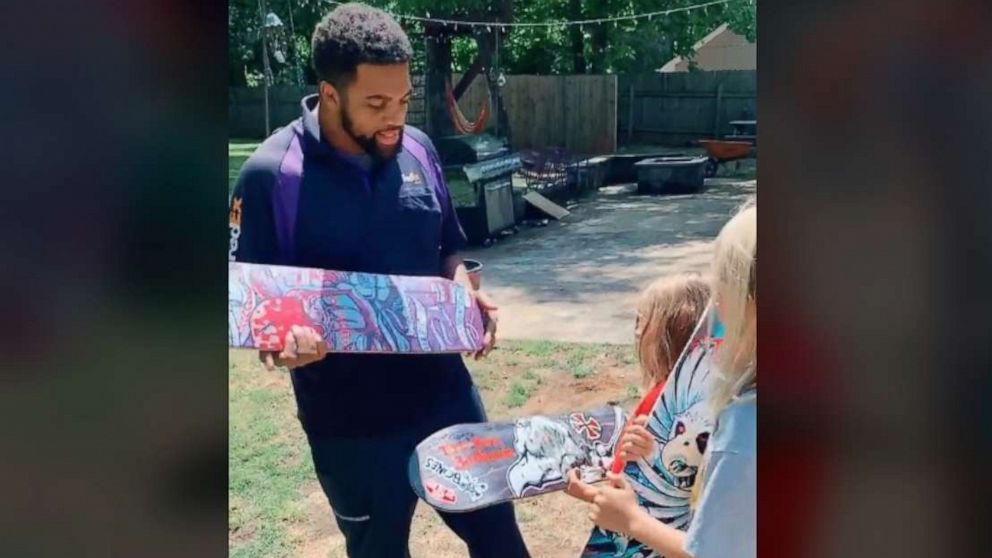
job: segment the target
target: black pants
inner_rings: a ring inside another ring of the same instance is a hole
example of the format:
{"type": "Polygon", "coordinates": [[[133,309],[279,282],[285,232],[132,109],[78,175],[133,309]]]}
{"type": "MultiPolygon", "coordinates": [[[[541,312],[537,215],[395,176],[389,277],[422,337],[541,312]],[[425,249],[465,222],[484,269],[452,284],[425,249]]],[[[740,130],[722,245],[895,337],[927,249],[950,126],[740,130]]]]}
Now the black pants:
{"type": "MultiPolygon", "coordinates": [[[[417,443],[435,431],[453,424],[485,421],[485,412],[473,387],[471,392],[453,400],[451,405],[427,423],[398,434],[374,438],[347,438],[308,436],[317,476],[332,508],[336,521],[346,540],[349,558],[409,558],[408,539],[417,498],[410,486],[407,474],[407,465],[417,443]]],[[[444,522],[467,544],[470,558],[529,558],[528,553],[516,523],[513,506],[507,503],[472,512],[455,514],[439,512],[444,522]]]]}

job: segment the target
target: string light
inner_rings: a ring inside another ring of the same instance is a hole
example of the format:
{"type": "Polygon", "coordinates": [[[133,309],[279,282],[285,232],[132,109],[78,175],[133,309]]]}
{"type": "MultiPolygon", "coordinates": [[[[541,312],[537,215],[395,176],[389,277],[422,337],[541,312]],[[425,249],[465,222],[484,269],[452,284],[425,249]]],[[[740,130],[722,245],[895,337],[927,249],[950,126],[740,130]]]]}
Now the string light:
{"type": "MultiPolygon", "coordinates": [[[[673,13],[684,12],[700,9],[704,9],[711,6],[733,2],[738,0],[714,0],[709,2],[678,8],[620,16],[582,20],[537,22],[507,22],[499,23],[498,27],[539,27],[568,26],[579,25],[581,30],[584,24],[600,24],[613,22],[616,27],[620,21],[628,21],[646,18],[650,20],[655,16],[665,16],[673,13]]],[[[454,20],[439,18],[431,18],[429,11],[425,11],[426,17],[398,14],[390,14],[397,19],[404,19],[414,22],[426,22],[439,23],[443,25],[451,24],[471,27],[492,26],[495,22],[454,20]]],[[[334,0],[323,0],[326,4],[341,5],[345,3],[334,0]]]]}

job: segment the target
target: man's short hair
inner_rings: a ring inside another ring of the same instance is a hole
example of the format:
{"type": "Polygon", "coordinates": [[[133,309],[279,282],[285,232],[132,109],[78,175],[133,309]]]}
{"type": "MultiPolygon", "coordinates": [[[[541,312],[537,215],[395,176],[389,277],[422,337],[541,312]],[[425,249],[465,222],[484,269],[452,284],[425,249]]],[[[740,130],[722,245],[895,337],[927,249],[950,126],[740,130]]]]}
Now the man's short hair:
{"type": "Polygon", "coordinates": [[[414,53],[407,35],[396,21],[387,12],[359,3],[347,3],[339,6],[325,16],[315,28],[312,39],[312,63],[319,80],[328,82],[340,89],[349,84],[354,77],[357,66],[364,63],[373,64],[396,64],[410,61],[414,53]]]}

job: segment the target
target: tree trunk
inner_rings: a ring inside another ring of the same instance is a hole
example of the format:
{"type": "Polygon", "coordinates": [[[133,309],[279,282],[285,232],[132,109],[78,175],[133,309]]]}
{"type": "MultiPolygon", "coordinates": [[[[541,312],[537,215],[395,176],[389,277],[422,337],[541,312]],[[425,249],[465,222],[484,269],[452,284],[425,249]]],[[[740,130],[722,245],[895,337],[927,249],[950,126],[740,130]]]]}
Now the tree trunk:
{"type": "Polygon", "coordinates": [[[446,98],[446,88],[450,79],[451,67],[451,42],[448,36],[441,34],[426,42],[426,70],[424,90],[427,116],[427,134],[435,139],[456,134],[447,109],[446,98]]]}
{"type": "MultiPolygon", "coordinates": [[[[584,48],[584,38],[580,27],[576,25],[571,25],[569,29],[573,67],[573,73],[578,74],[585,74],[587,69],[584,48]]],[[[581,0],[569,0],[568,8],[569,20],[575,20],[582,20],[581,0]]]]}
{"type": "Polygon", "coordinates": [[[601,23],[594,26],[591,39],[591,56],[590,73],[601,74],[606,73],[606,51],[608,39],[608,24],[601,23]]]}

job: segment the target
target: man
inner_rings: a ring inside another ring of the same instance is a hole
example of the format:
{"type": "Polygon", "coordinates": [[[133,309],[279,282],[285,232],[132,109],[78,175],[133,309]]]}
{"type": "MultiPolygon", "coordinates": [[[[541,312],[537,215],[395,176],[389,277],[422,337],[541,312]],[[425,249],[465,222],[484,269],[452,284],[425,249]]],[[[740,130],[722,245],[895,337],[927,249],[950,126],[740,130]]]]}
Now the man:
{"type": "MultiPolygon", "coordinates": [[[[401,27],[385,12],[359,4],[345,4],[332,11],[316,26],[312,41],[312,61],[319,80],[319,93],[302,99],[302,116],[268,138],[244,164],[232,199],[230,257],[237,261],[389,274],[450,277],[468,287],[486,320],[485,346],[476,359],[490,351],[495,341],[496,308],[481,292],[473,291],[458,251],[466,243],[445,184],[436,151],[425,133],[404,124],[412,90],[408,68],[413,49],[401,27]]],[[[450,424],[485,421],[483,407],[460,355],[391,355],[327,354],[327,348],[312,328],[293,328],[282,354],[261,353],[269,370],[278,365],[290,368],[300,420],[310,445],[315,470],[353,558],[386,558],[409,556],[408,537],[416,499],[407,479],[407,462],[419,440],[450,424]]],[[[440,514],[447,525],[468,545],[471,557],[528,557],[510,504],[464,514],[440,514]]]]}

